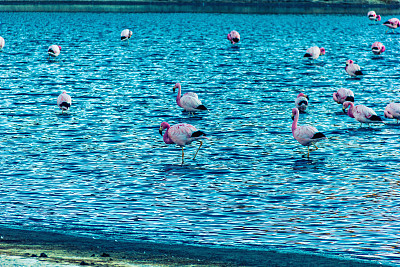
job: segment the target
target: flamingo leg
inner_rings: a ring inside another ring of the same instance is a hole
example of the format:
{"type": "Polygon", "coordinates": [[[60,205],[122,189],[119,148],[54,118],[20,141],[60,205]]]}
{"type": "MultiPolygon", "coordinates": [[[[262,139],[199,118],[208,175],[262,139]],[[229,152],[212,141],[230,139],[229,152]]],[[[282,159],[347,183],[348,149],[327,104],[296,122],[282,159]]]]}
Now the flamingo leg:
{"type": "Polygon", "coordinates": [[[307,158],[309,158],[310,150],[308,145],[308,151],[307,158]]]}
{"type": "Polygon", "coordinates": [[[184,151],[183,147],[181,147],[182,149],[182,166],[184,162],[184,151]]]}
{"type": "Polygon", "coordinates": [[[202,141],[198,141],[200,142],[200,145],[196,152],[194,157],[193,160],[194,160],[197,155],[199,150],[202,145],[202,141]]]}

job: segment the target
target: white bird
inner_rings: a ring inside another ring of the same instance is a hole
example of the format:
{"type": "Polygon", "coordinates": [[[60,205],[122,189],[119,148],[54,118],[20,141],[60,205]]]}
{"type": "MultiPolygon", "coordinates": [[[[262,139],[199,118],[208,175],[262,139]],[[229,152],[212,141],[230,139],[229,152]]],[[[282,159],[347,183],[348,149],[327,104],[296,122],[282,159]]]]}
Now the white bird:
{"type": "Polygon", "coordinates": [[[396,119],[397,122],[397,124],[400,118],[400,103],[389,103],[386,107],[384,113],[385,118],[396,119]]]}
{"type": "Polygon", "coordinates": [[[305,54],[304,57],[311,59],[316,59],[321,55],[325,55],[325,48],[321,47],[320,49],[318,46],[315,46],[307,49],[305,54]]]}
{"type": "Polygon", "coordinates": [[[365,106],[366,105],[360,105],[354,106],[354,102],[351,102],[347,101],[343,103],[343,112],[347,113],[346,112],[346,108],[349,107],[348,113],[347,111],[348,116],[355,119],[360,122],[362,127],[362,123],[367,123],[369,126],[369,123],[384,123],[380,117],[370,108],[365,106]]]}
{"type": "Polygon", "coordinates": [[[50,47],[49,45],[48,52],[49,56],[54,57],[55,57],[59,56],[61,49],[61,47],[57,45],[51,45],[50,47]]]}
{"type": "Polygon", "coordinates": [[[122,31],[121,34],[121,41],[125,41],[130,39],[133,33],[128,29],[126,29],[122,31]]]}
{"type": "Polygon", "coordinates": [[[354,102],[354,94],[350,89],[340,88],[338,91],[333,94],[333,97],[334,101],[338,103],[338,104],[342,104],[346,101],[354,102]]]}
{"type": "Polygon", "coordinates": [[[207,109],[201,102],[198,98],[198,96],[196,93],[192,92],[185,93],[182,97],[181,94],[181,87],[180,83],[176,83],[174,87],[173,86],[173,90],[175,93],[175,89],[178,88],[178,94],[176,99],[176,103],[185,110],[191,112],[193,112],[199,110],[207,110],[207,109]]]}
{"type": "Polygon", "coordinates": [[[62,110],[62,113],[70,108],[71,104],[72,103],[71,98],[66,92],[67,91],[63,91],[58,97],[57,99],[57,103],[58,107],[62,110]]]}
{"type": "Polygon", "coordinates": [[[2,50],[5,44],[5,41],[3,37],[0,37],[0,50],[2,50]]]}
{"type": "Polygon", "coordinates": [[[306,95],[302,93],[300,93],[295,100],[296,109],[297,108],[298,108],[300,112],[305,112],[308,106],[308,102],[309,98],[308,95],[306,95]]]}
{"type": "Polygon", "coordinates": [[[345,69],[348,74],[353,77],[360,76],[358,75],[363,75],[363,74],[359,65],[358,64],[354,64],[354,61],[352,60],[347,60],[345,69]]]}
{"type": "Polygon", "coordinates": [[[378,42],[374,42],[371,47],[372,51],[375,55],[379,55],[385,51],[385,47],[382,43],[378,42]]]}

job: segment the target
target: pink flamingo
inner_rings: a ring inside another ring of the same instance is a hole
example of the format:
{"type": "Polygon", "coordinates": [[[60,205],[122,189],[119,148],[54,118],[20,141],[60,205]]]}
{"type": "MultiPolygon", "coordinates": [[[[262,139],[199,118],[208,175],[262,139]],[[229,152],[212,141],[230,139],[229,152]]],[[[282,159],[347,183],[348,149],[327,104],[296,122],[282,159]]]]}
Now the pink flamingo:
{"type": "Polygon", "coordinates": [[[369,19],[375,21],[379,21],[381,20],[381,16],[376,14],[376,12],[374,11],[369,11],[367,15],[369,19]]]}
{"type": "Polygon", "coordinates": [[[354,64],[354,61],[352,60],[347,60],[345,69],[348,74],[353,77],[360,76],[358,75],[363,75],[363,74],[359,65],[358,64],[354,64]]]}
{"type": "Polygon", "coordinates": [[[133,33],[128,29],[124,29],[121,33],[121,41],[125,41],[130,39],[133,33]]]}
{"type": "Polygon", "coordinates": [[[397,122],[397,124],[400,118],[400,103],[389,103],[386,107],[384,113],[385,118],[396,119],[397,122]]]}
{"type": "Polygon", "coordinates": [[[311,59],[316,59],[321,55],[325,55],[325,48],[321,47],[320,49],[318,46],[314,46],[307,49],[305,54],[304,57],[311,59]]]}
{"type": "Polygon", "coordinates": [[[387,31],[385,32],[386,34],[389,29],[391,29],[394,33],[394,29],[398,28],[400,25],[400,20],[396,18],[393,18],[383,23],[383,25],[388,27],[387,31]]]}
{"type": "Polygon", "coordinates": [[[298,108],[300,112],[305,112],[308,106],[308,102],[309,98],[308,96],[302,93],[300,93],[295,100],[295,104],[297,108],[298,108]]]}
{"type": "Polygon", "coordinates": [[[233,30],[233,31],[230,32],[227,36],[227,38],[233,45],[239,42],[240,40],[240,36],[238,32],[233,30]]]}
{"type": "Polygon", "coordinates": [[[70,107],[72,102],[71,99],[71,97],[65,92],[67,91],[63,91],[58,97],[57,100],[57,104],[58,106],[62,111],[63,114],[63,111],[67,111],[70,107]]]}
{"type": "Polygon", "coordinates": [[[50,47],[49,45],[48,52],[49,56],[54,57],[55,57],[59,56],[61,49],[61,47],[57,45],[51,45],[50,47]]]}
{"type": "Polygon", "coordinates": [[[371,47],[372,48],[372,52],[376,55],[379,55],[385,51],[385,47],[382,43],[378,42],[374,42],[371,47]]]}
{"type": "Polygon", "coordinates": [[[338,104],[342,104],[346,101],[354,102],[354,94],[350,89],[340,88],[338,91],[333,94],[333,97],[334,101],[338,103],[338,104]]]}
{"type": "Polygon", "coordinates": [[[207,110],[207,109],[201,102],[198,98],[198,94],[191,92],[185,93],[182,97],[181,94],[181,87],[180,83],[176,83],[174,87],[173,88],[173,92],[175,92],[175,89],[178,88],[178,94],[176,99],[176,103],[186,111],[193,112],[197,110],[207,110]]]}
{"type": "Polygon", "coordinates": [[[5,41],[3,37],[0,37],[0,50],[2,50],[5,44],[5,41]]]}
{"type": "Polygon", "coordinates": [[[163,141],[167,144],[175,144],[179,145],[182,149],[182,165],[184,162],[184,146],[196,141],[200,142],[200,145],[195,154],[193,158],[194,160],[199,150],[202,145],[202,141],[199,139],[208,139],[203,131],[198,131],[193,125],[183,123],[181,124],[176,124],[171,126],[166,122],[162,122],[158,132],[163,136],[163,141]],[[164,129],[167,129],[164,135],[162,133],[164,129]]]}
{"type": "Polygon", "coordinates": [[[355,119],[361,123],[360,127],[362,127],[362,123],[367,123],[369,126],[369,123],[383,123],[382,119],[370,108],[369,108],[364,105],[360,105],[354,106],[354,102],[352,102],[347,101],[343,103],[343,112],[346,113],[346,108],[349,107],[349,109],[347,112],[348,116],[355,119]]]}
{"type": "Polygon", "coordinates": [[[310,151],[314,151],[318,149],[318,148],[315,144],[319,141],[323,139],[327,139],[325,135],[317,130],[315,127],[309,126],[297,126],[298,121],[299,117],[299,111],[297,108],[293,108],[292,111],[292,118],[294,118],[292,125],[292,132],[293,136],[301,145],[309,147],[308,148],[308,149],[307,157],[309,157],[310,150],[309,146],[314,144],[315,150],[310,151]]]}

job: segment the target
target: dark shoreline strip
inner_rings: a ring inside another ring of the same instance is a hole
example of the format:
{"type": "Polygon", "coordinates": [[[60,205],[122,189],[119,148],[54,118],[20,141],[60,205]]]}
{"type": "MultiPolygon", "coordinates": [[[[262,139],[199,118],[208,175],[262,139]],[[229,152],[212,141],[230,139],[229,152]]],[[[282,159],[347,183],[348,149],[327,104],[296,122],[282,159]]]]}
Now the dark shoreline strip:
{"type": "Polygon", "coordinates": [[[312,2],[274,2],[254,3],[250,2],[244,3],[235,3],[220,1],[213,2],[199,1],[176,3],[178,2],[146,1],[125,1],[121,0],[117,1],[105,1],[97,0],[89,1],[85,0],[67,1],[62,0],[60,1],[30,1],[24,0],[20,1],[12,0],[8,1],[0,0],[0,12],[90,12],[149,13],[231,13],[254,14],[366,14],[370,10],[375,10],[378,14],[383,15],[396,14],[400,13],[400,4],[366,4],[358,3],[353,4],[337,2],[336,3],[312,2]]]}
{"type": "Polygon", "coordinates": [[[80,262],[83,258],[86,262],[93,254],[99,257],[107,257],[114,262],[119,261],[125,261],[140,264],[185,265],[190,265],[197,266],[201,265],[214,266],[326,266],[378,267],[383,265],[363,261],[349,260],[340,258],[326,257],[314,254],[292,253],[273,251],[239,249],[234,247],[228,248],[211,248],[202,246],[182,245],[165,244],[146,242],[142,241],[136,242],[117,242],[108,240],[96,239],[85,237],[79,237],[50,232],[33,231],[12,229],[5,227],[0,227],[0,234],[2,238],[0,241],[0,253],[11,255],[9,253],[4,253],[10,249],[20,249],[39,248],[46,252],[47,257],[46,260],[52,260],[52,251],[66,251],[66,255],[73,255],[75,263],[80,262]]]}

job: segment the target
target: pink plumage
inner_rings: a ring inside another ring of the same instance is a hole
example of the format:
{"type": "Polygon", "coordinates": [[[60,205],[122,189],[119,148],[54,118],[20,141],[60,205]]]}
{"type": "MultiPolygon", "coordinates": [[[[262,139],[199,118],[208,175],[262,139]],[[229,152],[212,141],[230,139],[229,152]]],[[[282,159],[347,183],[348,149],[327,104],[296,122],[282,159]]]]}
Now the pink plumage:
{"type": "Polygon", "coordinates": [[[376,14],[376,12],[374,11],[369,11],[367,15],[369,19],[375,21],[379,21],[381,20],[381,16],[376,14]]]}
{"type": "Polygon", "coordinates": [[[308,96],[302,93],[299,93],[295,100],[296,109],[297,108],[298,108],[300,112],[305,112],[308,106],[308,102],[309,98],[308,96]]]}
{"type": "Polygon", "coordinates": [[[325,48],[321,47],[320,49],[318,46],[314,46],[307,49],[305,54],[304,57],[311,59],[316,59],[321,55],[325,55],[325,48]]]}
{"type": "Polygon", "coordinates": [[[315,127],[311,126],[299,126],[297,125],[299,117],[299,111],[297,108],[293,108],[292,111],[292,116],[294,119],[292,125],[292,132],[293,136],[301,145],[306,146],[308,147],[308,152],[307,157],[309,157],[310,150],[309,148],[310,145],[314,145],[316,151],[318,148],[315,144],[319,141],[325,139],[326,139],[326,137],[323,133],[319,132],[318,131],[315,127]]]}
{"type": "Polygon", "coordinates": [[[177,82],[173,88],[174,93],[176,88],[178,88],[178,94],[176,99],[176,103],[185,110],[191,112],[192,112],[200,110],[207,110],[207,109],[198,98],[198,96],[196,93],[192,92],[185,93],[182,97],[181,94],[181,84],[177,82]]]}
{"type": "Polygon", "coordinates": [[[394,33],[394,29],[398,28],[400,25],[400,20],[396,18],[393,18],[383,23],[383,25],[388,27],[389,28],[386,32],[391,28],[394,33]]]}
{"type": "Polygon", "coordinates": [[[5,41],[3,37],[0,37],[0,50],[2,50],[5,45],[5,41]]]}
{"type": "Polygon", "coordinates": [[[366,105],[356,105],[355,107],[353,102],[351,102],[347,101],[343,103],[343,112],[346,112],[346,108],[349,107],[348,111],[347,112],[348,116],[355,119],[360,122],[362,127],[362,123],[367,123],[369,126],[369,123],[383,123],[382,119],[370,108],[365,106],[366,105]]]}
{"type": "Polygon", "coordinates": [[[363,74],[359,65],[354,63],[354,61],[352,60],[347,60],[346,63],[345,71],[351,76],[354,77],[358,76],[363,75],[363,74]]]}
{"type": "Polygon", "coordinates": [[[386,118],[395,119],[396,119],[397,122],[397,124],[400,118],[400,103],[389,103],[386,107],[384,111],[384,115],[386,118]]]}
{"type": "Polygon", "coordinates": [[[54,57],[60,56],[59,55],[61,51],[61,47],[57,45],[51,45],[50,47],[49,45],[48,52],[49,56],[54,57]]]}
{"type": "Polygon", "coordinates": [[[133,33],[128,29],[124,29],[121,33],[121,41],[129,40],[131,37],[133,33]]]}
{"type": "Polygon", "coordinates": [[[350,89],[340,88],[338,91],[333,94],[333,100],[339,104],[343,104],[345,101],[349,101],[354,102],[354,94],[350,89]]]}
{"type": "Polygon", "coordinates": [[[230,44],[235,44],[239,42],[240,40],[240,34],[236,31],[232,30],[234,31],[232,31],[227,35],[227,39],[232,43],[230,44]]]}
{"type": "Polygon", "coordinates": [[[379,55],[385,51],[385,47],[382,43],[378,42],[374,42],[371,47],[372,51],[375,55],[379,55]]]}
{"type": "Polygon", "coordinates": [[[72,103],[71,98],[66,92],[67,91],[64,91],[58,96],[57,101],[57,106],[63,111],[61,112],[67,111],[70,107],[72,103]]]}
{"type": "Polygon", "coordinates": [[[182,123],[171,126],[166,122],[162,122],[158,132],[163,136],[163,140],[167,144],[175,144],[179,145],[182,149],[182,165],[184,162],[184,146],[196,141],[200,142],[200,145],[193,159],[195,158],[199,150],[202,145],[201,139],[208,139],[203,131],[198,131],[193,125],[182,123]],[[167,129],[164,135],[162,133],[164,129],[167,129]]]}

